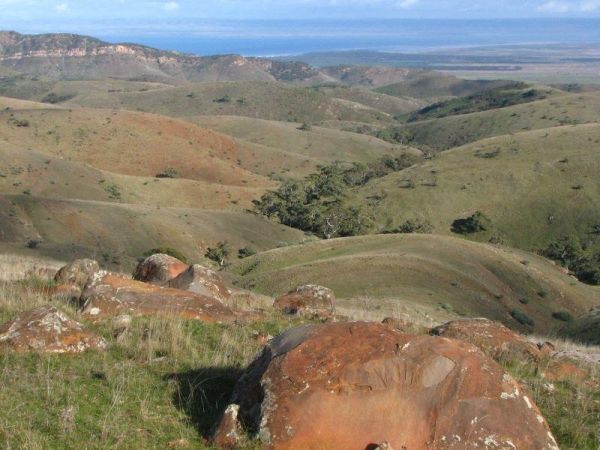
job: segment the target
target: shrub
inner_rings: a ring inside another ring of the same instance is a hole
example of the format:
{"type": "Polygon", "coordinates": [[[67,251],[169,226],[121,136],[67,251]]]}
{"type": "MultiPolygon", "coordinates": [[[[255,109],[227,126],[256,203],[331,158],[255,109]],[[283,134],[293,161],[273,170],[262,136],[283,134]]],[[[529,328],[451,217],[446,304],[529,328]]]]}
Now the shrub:
{"type": "Polygon", "coordinates": [[[557,320],[565,322],[569,322],[573,320],[572,316],[569,312],[565,311],[557,311],[552,314],[552,317],[557,320]]]}
{"type": "Polygon", "coordinates": [[[310,131],[312,129],[312,125],[308,123],[304,122],[298,129],[298,130],[305,131],[310,131]]]}
{"type": "Polygon", "coordinates": [[[457,234],[471,234],[483,231],[488,231],[491,227],[491,221],[482,212],[478,211],[469,217],[464,219],[458,219],[453,222],[452,227],[452,231],[457,234]]]}
{"type": "Polygon", "coordinates": [[[224,96],[214,100],[215,103],[230,103],[231,101],[231,97],[230,99],[229,95],[224,95],[224,96]]]}
{"type": "Polygon", "coordinates": [[[229,256],[230,252],[229,244],[225,241],[220,241],[215,248],[208,248],[206,254],[205,252],[205,257],[217,263],[222,267],[225,265],[226,260],[229,256]]]}
{"type": "Polygon", "coordinates": [[[186,256],[180,251],[174,248],[167,246],[162,246],[155,248],[153,248],[143,253],[142,259],[146,258],[155,254],[165,254],[173,257],[187,264],[188,260],[186,256]]]}
{"type": "Polygon", "coordinates": [[[116,184],[111,184],[106,186],[105,185],[104,189],[109,195],[110,199],[120,200],[122,196],[120,189],[116,184]]]}
{"type": "Polygon", "coordinates": [[[523,325],[534,327],[534,321],[528,316],[523,312],[520,310],[516,309],[511,311],[510,315],[518,322],[523,325]]]}
{"type": "Polygon", "coordinates": [[[35,249],[39,247],[42,243],[43,241],[40,239],[29,239],[26,243],[26,247],[30,249],[35,249]]]}
{"type": "Polygon", "coordinates": [[[254,248],[250,247],[245,247],[238,250],[238,256],[241,260],[242,259],[255,255],[257,252],[254,248]]]}
{"type": "Polygon", "coordinates": [[[156,173],[156,178],[177,178],[179,177],[179,173],[176,169],[171,167],[172,168],[168,168],[157,174],[156,173]]]}
{"type": "Polygon", "coordinates": [[[429,234],[433,232],[433,226],[428,220],[424,219],[409,219],[397,228],[392,229],[388,230],[384,230],[383,234],[408,234],[412,233],[423,234],[429,234]]]}

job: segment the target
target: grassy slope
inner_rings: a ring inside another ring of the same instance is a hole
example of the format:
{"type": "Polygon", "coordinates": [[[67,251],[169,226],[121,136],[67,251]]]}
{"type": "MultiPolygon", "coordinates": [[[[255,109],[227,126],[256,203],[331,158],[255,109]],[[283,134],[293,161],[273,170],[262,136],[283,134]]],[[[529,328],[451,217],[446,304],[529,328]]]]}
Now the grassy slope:
{"type": "MultiPolygon", "coordinates": [[[[379,300],[376,304],[383,314],[392,314],[400,306],[409,305],[419,308],[429,308],[431,312],[440,308],[463,315],[488,317],[525,331],[508,313],[515,308],[522,310],[535,321],[535,331],[549,332],[559,324],[551,317],[552,312],[563,309],[578,313],[600,302],[600,290],[579,283],[546,260],[526,252],[471,242],[462,239],[431,235],[378,236],[338,239],[270,251],[242,261],[231,267],[238,283],[269,295],[280,295],[300,284],[315,283],[330,287],[343,299],[369,298],[379,300]],[[527,299],[529,304],[521,304],[520,299],[527,299]]],[[[355,303],[341,300],[341,306],[355,303]]]]}
{"type": "Polygon", "coordinates": [[[314,88],[319,92],[323,92],[333,98],[343,99],[365,105],[378,110],[385,112],[394,116],[410,112],[425,106],[428,102],[406,96],[392,96],[379,92],[362,88],[343,86],[320,86],[314,88]]]}
{"type": "Polygon", "coordinates": [[[405,129],[414,134],[414,140],[411,145],[436,150],[445,150],[489,137],[530,130],[547,128],[566,124],[587,123],[597,122],[600,115],[600,92],[558,95],[547,99],[520,105],[477,113],[448,117],[406,125],[405,129]]]}
{"type": "MultiPolygon", "coordinates": [[[[261,171],[277,162],[281,169],[289,171],[296,176],[314,172],[316,165],[330,162],[336,160],[354,162],[367,162],[375,160],[384,155],[395,155],[404,152],[418,152],[402,145],[394,145],[370,136],[318,127],[313,127],[308,131],[299,130],[300,124],[264,120],[232,116],[201,116],[190,119],[200,125],[240,139],[247,143],[255,144],[254,152],[258,157],[263,156],[265,160],[253,170],[261,171]],[[260,155],[260,149],[264,150],[264,155],[260,155]]],[[[243,166],[252,169],[252,165],[243,162],[251,155],[241,155],[243,166]]]]}
{"type": "Polygon", "coordinates": [[[41,254],[64,260],[77,256],[89,256],[98,258],[107,253],[109,262],[116,258],[124,268],[130,269],[136,258],[149,249],[165,245],[171,246],[181,251],[191,259],[201,260],[208,246],[213,246],[219,241],[225,240],[230,243],[235,257],[238,248],[249,246],[262,250],[276,247],[282,243],[297,243],[306,239],[302,232],[274,223],[249,213],[230,211],[219,211],[182,208],[160,208],[149,206],[77,200],[48,199],[29,196],[4,196],[0,197],[2,208],[0,215],[0,230],[3,244],[15,248],[22,248],[28,238],[41,238],[44,242],[38,250],[41,254]]]}
{"type": "Polygon", "coordinates": [[[153,177],[131,176],[98,170],[88,165],[67,160],[43,153],[22,149],[16,146],[0,142],[0,186],[2,193],[15,195],[24,193],[42,197],[131,203],[153,206],[232,210],[240,210],[251,207],[253,199],[259,198],[268,186],[274,186],[274,183],[263,187],[232,186],[215,183],[185,179],[158,179],[153,177]]]}
{"type": "Polygon", "coordinates": [[[0,125],[1,139],[24,148],[30,148],[66,159],[87,163],[96,168],[126,175],[152,177],[168,168],[175,168],[181,178],[235,186],[260,187],[271,185],[269,181],[240,167],[235,160],[237,156],[237,145],[232,139],[183,121],[146,113],[110,110],[78,109],[72,110],[60,109],[7,111],[0,112],[0,125]],[[30,126],[20,127],[15,124],[15,120],[27,120],[30,126]]]}
{"type": "Polygon", "coordinates": [[[387,95],[401,97],[410,97],[424,99],[431,99],[447,97],[465,96],[486,89],[490,89],[507,84],[505,81],[491,80],[466,80],[438,72],[428,71],[414,71],[405,80],[377,88],[376,91],[387,95]]]}
{"type": "MultiPolygon", "coordinates": [[[[600,189],[597,179],[600,168],[600,124],[559,127],[488,139],[440,154],[425,163],[374,181],[358,192],[358,202],[369,206],[375,217],[378,227],[397,226],[409,219],[424,218],[430,221],[438,233],[449,234],[452,221],[466,217],[480,210],[490,217],[495,228],[493,233],[503,238],[506,244],[526,249],[537,249],[564,235],[579,235],[584,242],[600,247],[599,239],[590,233],[592,225],[600,223],[600,189]],[[477,155],[494,154],[498,156],[485,158],[477,155]],[[401,188],[408,185],[410,179],[415,188],[401,188]]],[[[491,236],[487,234],[481,237],[486,239],[491,236]]]]}
{"type": "Polygon", "coordinates": [[[184,117],[196,115],[236,115],[274,120],[304,122],[315,122],[334,119],[389,123],[391,119],[388,114],[358,103],[339,100],[311,88],[295,87],[279,83],[254,81],[193,83],[182,87],[158,87],[154,89],[145,87],[125,92],[105,89],[103,81],[85,83],[79,82],[63,82],[53,88],[52,92],[62,95],[74,96],[62,105],[78,105],[90,107],[119,108],[151,112],[176,117],[184,117]],[[230,102],[217,102],[226,96],[230,96],[230,102]],[[91,91],[84,90],[86,86],[91,86],[91,91]]]}

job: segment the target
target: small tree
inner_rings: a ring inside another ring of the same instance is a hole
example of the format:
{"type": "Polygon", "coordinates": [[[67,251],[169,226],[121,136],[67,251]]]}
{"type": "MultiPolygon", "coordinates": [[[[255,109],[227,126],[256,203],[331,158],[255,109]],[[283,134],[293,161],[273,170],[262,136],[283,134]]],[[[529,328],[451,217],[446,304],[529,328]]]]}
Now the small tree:
{"type": "Polygon", "coordinates": [[[481,212],[477,211],[476,213],[469,217],[464,219],[458,219],[453,222],[452,227],[452,232],[459,234],[471,234],[483,231],[488,231],[491,227],[491,223],[490,219],[481,212]]]}
{"type": "Polygon", "coordinates": [[[238,258],[242,259],[255,255],[257,252],[254,248],[250,247],[245,247],[238,250],[238,258]]]}
{"type": "Polygon", "coordinates": [[[230,249],[229,244],[225,241],[220,241],[215,248],[208,248],[206,254],[205,252],[205,257],[217,263],[222,267],[225,265],[226,260],[230,254],[230,249]]]}

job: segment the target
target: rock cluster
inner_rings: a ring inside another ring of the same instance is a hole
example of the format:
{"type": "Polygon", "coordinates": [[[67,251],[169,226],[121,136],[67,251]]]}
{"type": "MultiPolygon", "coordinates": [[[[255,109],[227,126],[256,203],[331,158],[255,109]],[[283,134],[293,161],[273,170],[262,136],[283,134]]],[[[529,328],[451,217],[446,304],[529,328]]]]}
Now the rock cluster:
{"type": "Polygon", "coordinates": [[[311,316],[328,318],[335,314],[335,293],[330,289],[322,286],[314,285],[303,285],[296,288],[296,289],[276,299],[273,305],[275,309],[282,311],[286,314],[293,315],[311,316]]]}

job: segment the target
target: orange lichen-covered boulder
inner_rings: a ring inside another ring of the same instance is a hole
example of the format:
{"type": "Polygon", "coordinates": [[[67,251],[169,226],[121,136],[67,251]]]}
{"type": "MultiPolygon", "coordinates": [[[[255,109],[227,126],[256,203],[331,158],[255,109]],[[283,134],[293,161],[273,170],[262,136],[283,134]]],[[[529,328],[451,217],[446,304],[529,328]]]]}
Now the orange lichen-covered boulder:
{"type": "Polygon", "coordinates": [[[472,319],[463,319],[452,321],[432,329],[431,334],[450,338],[459,339],[471,343],[479,348],[490,357],[497,359],[507,356],[513,356],[536,360],[542,357],[543,353],[538,346],[528,340],[523,336],[511,330],[498,322],[483,318],[476,318],[472,319]]]}
{"type": "Polygon", "coordinates": [[[569,381],[577,383],[583,383],[589,376],[587,371],[569,362],[560,360],[556,361],[551,361],[549,365],[542,372],[542,376],[546,379],[553,382],[564,381],[569,381]]]}
{"type": "Polygon", "coordinates": [[[104,339],[84,330],[82,325],[68,317],[54,307],[45,306],[21,313],[12,320],[0,326],[0,351],[4,350],[20,352],[28,351],[54,353],[80,353],[89,349],[104,350],[107,345],[104,339]]]}
{"type": "Polygon", "coordinates": [[[171,316],[217,323],[228,323],[236,321],[235,313],[216,299],[189,292],[166,288],[128,279],[117,274],[101,271],[92,278],[84,290],[80,300],[82,314],[90,320],[118,316],[123,314],[142,315],[171,316]]]}
{"type": "Polygon", "coordinates": [[[203,266],[195,264],[191,266],[186,270],[181,273],[175,278],[169,281],[168,286],[177,289],[185,290],[199,294],[216,298],[223,302],[228,301],[231,296],[231,292],[226,286],[221,276],[216,272],[203,266]]]}
{"type": "Polygon", "coordinates": [[[322,286],[314,285],[304,285],[298,287],[294,290],[276,299],[273,305],[274,308],[291,315],[307,315],[323,317],[329,317],[335,314],[335,295],[331,289],[322,286]]]}
{"type": "Polygon", "coordinates": [[[470,343],[433,336],[415,336],[401,333],[381,324],[360,322],[313,325],[292,329],[272,340],[240,379],[233,393],[231,404],[238,405],[236,424],[228,415],[217,428],[216,436],[235,436],[237,426],[256,434],[268,450],[361,450],[376,448],[384,443],[393,449],[428,450],[482,448],[544,450],[558,450],[557,445],[540,411],[519,384],[496,363],[470,343]]]}
{"type": "Polygon", "coordinates": [[[138,281],[160,285],[164,285],[189,268],[188,265],[176,258],[165,254],[155,254],[148,257],[139,263],[134,273],[133,278],[138,281]]]}
{"type": "Polygon", "coordinates": [[[93,275],[101,269],[97,261],[89,259],[80,259],[71,262],[60,269],[55,275],[54,279],[57,284],[70,285],[76,286],[82,289],[93,275]]]}

